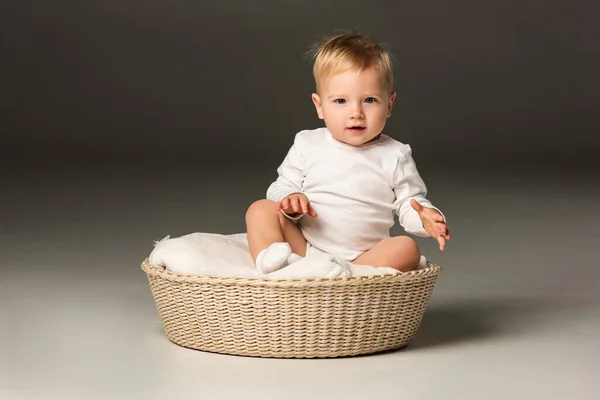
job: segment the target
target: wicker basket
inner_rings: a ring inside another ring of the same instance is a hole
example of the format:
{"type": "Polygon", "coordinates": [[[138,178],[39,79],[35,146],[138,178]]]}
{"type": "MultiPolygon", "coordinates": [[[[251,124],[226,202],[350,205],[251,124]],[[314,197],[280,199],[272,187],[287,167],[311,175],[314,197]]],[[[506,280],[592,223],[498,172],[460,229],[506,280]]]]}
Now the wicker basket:
{"type": "Polygon", "coordinates": [[[180,346],[211,352],[238,355],[283,358],[317,358],[359,355],[400,348],[408,344],[418,329],[440,270],[438,265],[429,262],[428,268],[408,273],[368,277],[281,280],[254,278],[230,278],[200,275],[179,275],[151,265],[146,258],[141,266],[147,276],[163,327],[169,339],[180,346]]]}

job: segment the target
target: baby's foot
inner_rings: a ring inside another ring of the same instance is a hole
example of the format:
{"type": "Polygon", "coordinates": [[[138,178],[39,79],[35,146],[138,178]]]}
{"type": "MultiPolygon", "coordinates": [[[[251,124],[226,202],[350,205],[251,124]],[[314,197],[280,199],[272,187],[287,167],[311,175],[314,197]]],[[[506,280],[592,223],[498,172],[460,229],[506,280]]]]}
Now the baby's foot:
{"type": "Polygon", "coordinates": [[[287,260],[287,263],[288,265],[298,261],[302,259],[303,257],[295,253],[292,253],[287,260]]]}
{"type": "Polygon", "coordinates": [[[284,241],[271,244],[267,249],[262,250],[258,255],[256,261],[256,266],[261,274],[267,274],[280,269],[287,264],[289,258],[292,253],[290,245],[284,241]]]}

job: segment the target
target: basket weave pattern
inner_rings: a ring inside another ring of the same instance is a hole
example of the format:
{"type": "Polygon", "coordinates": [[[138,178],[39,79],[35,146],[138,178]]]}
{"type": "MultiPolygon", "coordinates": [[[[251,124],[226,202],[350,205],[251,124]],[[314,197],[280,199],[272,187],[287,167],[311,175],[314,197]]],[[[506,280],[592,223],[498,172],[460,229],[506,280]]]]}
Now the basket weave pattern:
{"type": "Polygon", "coordinates": [[[420,324],[440,269],[438,265],[430,263],[428,268],[409,273],[370,277],[295,279],[232,278],[198,275],[179,275],[151,265],[146,258],[141,266],[147,277],[166,334],[171,341],[185,347],[211,352],[250,356],[288,358],[338,357],[372,353],[406,346],[414,336],[420,324]]]}

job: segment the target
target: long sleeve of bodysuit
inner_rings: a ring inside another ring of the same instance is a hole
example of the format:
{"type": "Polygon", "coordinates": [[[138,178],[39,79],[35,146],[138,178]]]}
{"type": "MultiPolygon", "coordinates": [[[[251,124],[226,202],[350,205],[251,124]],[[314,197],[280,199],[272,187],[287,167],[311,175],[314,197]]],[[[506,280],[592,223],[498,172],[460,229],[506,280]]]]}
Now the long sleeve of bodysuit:
{"type": "Polygon", "coordinates": [[[276,202],[280,201],[290,194],[295,193],[302,192],[302,187],[304,179],[303,164],[304,158],[301,152],[300,134],[297,134],[295,138],[294,143],[289,150],[281,165],[277,168],[278,178],[271,184],[267,190],[266,198],[276,202]]]}
{"type": "Polygon", "coordinates": [[[423,227],[422,222],[418,214],[411,206],[410,201],[414,199],[425,207],[433,208],[440,212],[446,221],[445,217],[440,210],[433,206],[430,201],[426,199],[427,189],[425,184],[418,172],[412,156],[412,151],[409,145],[401,156],[399,156],[394,173],[393,182],[394,191],[396,199],[394,203],[399,222],[406,232],[421,237],[428,237],[429,235],[423,227]]]}

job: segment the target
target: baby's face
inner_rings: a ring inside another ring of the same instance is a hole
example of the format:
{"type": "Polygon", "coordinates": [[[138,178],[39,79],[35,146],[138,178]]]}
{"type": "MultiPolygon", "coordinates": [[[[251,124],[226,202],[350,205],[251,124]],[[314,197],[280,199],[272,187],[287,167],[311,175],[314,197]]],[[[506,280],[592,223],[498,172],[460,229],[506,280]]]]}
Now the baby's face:
{"type": "Polygon", "coordinates": [[[389,93],[386,87],[382,76],[377,70],[370,68],[362,71],[350,71],[332,76],[320,85],[319,94],[313,94],[312,96],[319,118],[324,119],[326,125],[336,140],[354,146],[358,146],[371,140],[381,133],[391,112],[392,107],[395,97],[395,93],[389,93]]]}

